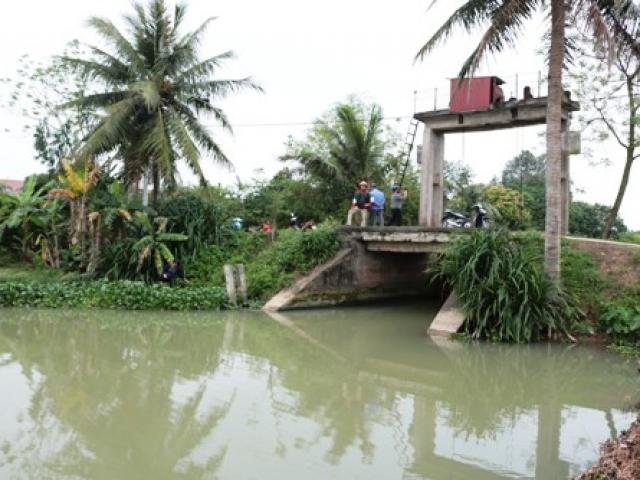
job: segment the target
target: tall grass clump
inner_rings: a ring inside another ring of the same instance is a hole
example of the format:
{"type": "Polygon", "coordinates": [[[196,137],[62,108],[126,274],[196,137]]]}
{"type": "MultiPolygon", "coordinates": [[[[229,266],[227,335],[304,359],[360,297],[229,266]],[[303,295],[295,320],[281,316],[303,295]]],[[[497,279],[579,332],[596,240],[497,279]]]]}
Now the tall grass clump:
{"type": "Polygon", "coordinates": [[[519,343],[536,341],[553,336],[569,337],[571,328],[581,315],[573,300],[561,289],[553,285],[543,272],[541,257],[537,250],[520,241],[510,238],[509,233],[502,230],[478,230],[460,238],[448,247],[437,270],[437,276],[444,279],[447,284],[452,287],[462,305],[466,318],[463,326],[464,332],[472,338],[519,343]]]}

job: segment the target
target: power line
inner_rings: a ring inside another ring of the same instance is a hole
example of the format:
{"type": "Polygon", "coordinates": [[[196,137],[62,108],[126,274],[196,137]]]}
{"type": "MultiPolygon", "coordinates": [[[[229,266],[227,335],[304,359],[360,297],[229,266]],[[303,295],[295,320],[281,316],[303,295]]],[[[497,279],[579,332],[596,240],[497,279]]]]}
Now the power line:
{"type": "MultiPolygon", "coordinates": [[[[311,126],[324,124],[326,122],[319,120],[314,121],[284,122],[262,123],[246,123],[230,124],[231,128],[250,128],[273,127],[302,126],[311,126]]],[[[393,121],[407,120],[414,117],[411,115],[399,115],[397,116],[391,116],[383,117],[381,120],[386,122],[393,121]]],[[[207,124],[207,128],[225,128],[218,124],[207,124]]],[[[365,119],[356,119],[355,122],[364,124],[369,122],[371,120],[365,119]]]]}

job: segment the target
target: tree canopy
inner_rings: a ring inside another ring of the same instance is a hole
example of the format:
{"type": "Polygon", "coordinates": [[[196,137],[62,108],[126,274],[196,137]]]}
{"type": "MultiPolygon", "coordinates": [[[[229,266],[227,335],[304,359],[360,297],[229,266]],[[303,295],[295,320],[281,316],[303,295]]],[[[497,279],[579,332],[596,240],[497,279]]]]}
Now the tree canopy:
{"type": "Polygon", "coordinates": [[[171,188],[176,185],[177,160],[182,160],[204,183],[205,179],[200,162],[202,153],[208,154],[220,165],[228,167],[232,164],[200,119],[201,115],[211,118],[228,131],[232,131],[231,124],[221,108],[215,105],[214,101],[241,89],[260,89],[250,78],[228,80],[217,78],[221,66],[235,55],[229,51],[204,59],[200,59],[199,48],[205,33],[214,18],[208,18],[194,31],[182,34],[182,28],[187,9],[185,5],[177,4],[171,13],[165,0],[150,0],[146,6],[139,3],[133,3],[133,13],[123,17],[128,29],[124,34],[109,19],[94,17],[89,20],[89,25],[109,45],[109,50],[88,46],[88,56],[63,57],[64,64],[96,84],[96,92],[81,96],[64,104],[66,108],[84,107],[102,112],[78,152],[79,156],[93,155],[116,150],[123,161],[123,176],[127,184],[134,184],[148,171],[152,172],[156,200],[162,182],[171,188]]]}

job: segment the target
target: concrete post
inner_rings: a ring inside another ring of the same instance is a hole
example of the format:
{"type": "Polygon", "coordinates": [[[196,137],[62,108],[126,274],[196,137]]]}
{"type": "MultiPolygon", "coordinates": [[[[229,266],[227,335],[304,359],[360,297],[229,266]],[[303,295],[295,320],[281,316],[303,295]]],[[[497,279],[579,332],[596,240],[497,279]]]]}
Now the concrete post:
{"type": "Polygon", "coordinates": [[[443,212],[443,198],[444,180],[443,176],[444,154],[444,135],[432,129],[425,125],[424,129],[421,168],[421,185],[419,219],[419,225],[427,227],[436,227],[440,226],[443,212]]]}
{"type": "Polygon", "coordinates": [[[238,277],[238,284],[240,292],[240,297],[243,306],[248,306],[248,298],[245,273],[245,268],[243,264],[237,264],[236,269],[238,277]]]}
{"type": "Polygon", "coordinates": [[[561,235],[568,235],[569,231],[569,222],[571,198],[570,190],[571,186],[570,177],[570,166],[569,143],[569,121],[564,121],[562,124],[563,146],[561,160],[561,235]]]}
{"type": "Polygon", "coordinates": [[[229,264],[224,264],[224,271],[226,284],[226,288],[230,303],[233,305],[237,305],[237,296],[236,291],[234,274],[234,270],[233,266],[229,264]]]}
{"type": "Polygon", "coordinates": [[[440,133],[436,133],[434,136],[433,149],[434,156],[433,161],[433,167],[434,171],[433,178],[433,188],[431,200],[432,202],[432,218],[430,226],[433,227],[440,227],[442,222],[444,203],[444,134],[440,133]]]}

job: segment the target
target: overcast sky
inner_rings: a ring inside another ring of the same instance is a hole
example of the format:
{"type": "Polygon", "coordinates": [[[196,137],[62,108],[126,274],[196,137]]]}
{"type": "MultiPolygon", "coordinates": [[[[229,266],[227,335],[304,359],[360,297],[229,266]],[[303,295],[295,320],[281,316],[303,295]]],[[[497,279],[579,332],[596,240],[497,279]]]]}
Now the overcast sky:
{"type": "MultiPolygon", "coordinates": [[[[454,0],[440,1],[436,9],[427,10],[431,0],[327,0],[320,2],[293,0],[190,0],[187,27],[192,29],[209,16],[217,16],[202,47],[203,58],[232,48],[239,58],[228,63],[222,75],[229,78],[250,75],[265,89],[265,94],[241,93],[220,103],[235,126],[235,136],[230,136],[210,122],[213,133],[235,166],[235,172],[226,171],[205,160],[204,169],[209,182],[229,184],[238,176],[243,180],[250,180],[260,168],[269,176],[282,166],[278,160],[289,134],[301,139],[310,123],[335,103],[354,93],[382,105],[388,123],[403,134],[414,111],[414,91],[418,91],[417,110],[432,109],[434,102],[434,88],[438,89],[437,104],[446,108],[448,91],[447,78],[455,76],[462,62],[470,52],[477,36],[460,32],[422,63],[414,64],[412,59],[419,47],[461,1],[454,0]]],[[[22,0],[4,4],[0,28],[0,76],[15,76],[18,58],[25,53],[36,59],[60,53],[67,42],[75,38],[94,45],[100,42],[85,25],[91,15],[104,16],[119,22],[121,14],[130,11],[130,0],[22,0]]],[[[499,174],[505,163],[523,149],[544,153],[543,126],[499,132],[451,135],[447,139],[445,159],[471,165],[478,181],[487,181],[499,174]]],[[[526,84],[532,86],[535,95],[539,70],[544,73],[544,61],[537,53],[545,23],[541,15],[527,27],[517,51],[508,51],[485,62],[479,74],[495,74],[506,80],[505,93],[514,95],[517,74],[519,91],[526,84]]],[[[623,150],[609,143],[591,146],[601,155],[607,155],[612,161],[612,165],[595,167],[580,155],[572,157],[573,188],[577,199],[608,204],[613,202],[623,164],[623,150]]],[[[0,113],[0,178],[17,179],[44,169],[34,158],[31,135],[20,130],[24,122],[17,111],[3,109],[0,113]]],[[[640,230],[640,173],[635,171],[622,210],[622,216],[629,226],[640,230]]],[[[192,182],[193,178],[185,171],[183,181],[192,182]]]]}

